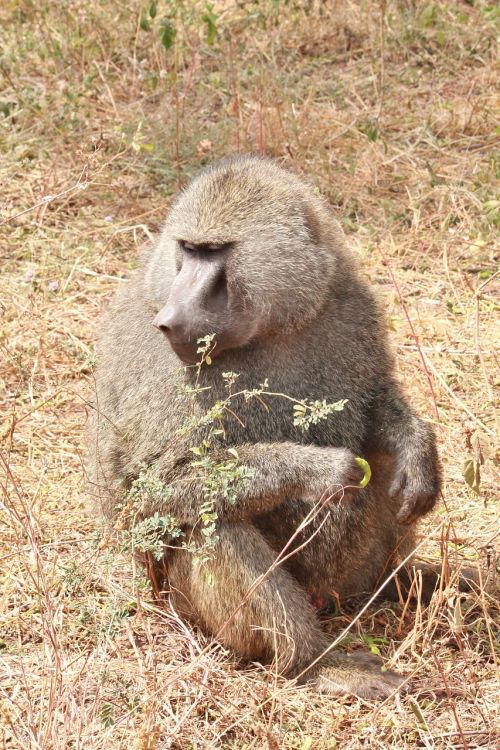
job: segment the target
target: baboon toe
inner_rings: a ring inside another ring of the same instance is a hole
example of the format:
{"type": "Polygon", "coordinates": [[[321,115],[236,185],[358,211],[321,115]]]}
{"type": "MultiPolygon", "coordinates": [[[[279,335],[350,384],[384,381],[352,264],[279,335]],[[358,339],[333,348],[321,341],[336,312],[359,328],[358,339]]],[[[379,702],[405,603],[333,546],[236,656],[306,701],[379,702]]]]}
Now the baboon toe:
{"type": "Polygon", "coordinates": [[[345,661],[322,668],[313,683],[314,689],[318,692],[333,695],[354,695],[365,700],[372,701],[384,700],[400,689],[404,681],[402,676],[391,670],[383,670],[383,663],[379,658],[371,654],[360,653],[347,655],[345,661]]]}

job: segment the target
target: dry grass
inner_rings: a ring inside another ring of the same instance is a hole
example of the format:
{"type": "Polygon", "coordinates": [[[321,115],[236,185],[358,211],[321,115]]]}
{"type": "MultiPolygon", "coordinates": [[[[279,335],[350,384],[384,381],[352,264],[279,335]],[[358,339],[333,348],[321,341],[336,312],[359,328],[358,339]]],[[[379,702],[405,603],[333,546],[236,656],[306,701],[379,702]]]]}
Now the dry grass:
{"type": "MultiPolygon", "coordinates": [[[[0,110],[2,389],[0,540],[0,747],[29,749],[298,748],[496,748],[499,742],[497,719],[498,610],[494,595],[484,584],[474,593],[458,598],[454,574],[429,605],[371,606],[348,632],[354,640],[377,644],[385,658],[414,680],[411,694],[374,706],[356,700],[320,698],[257,666],[242,669],[231,654],[182,625],[172,610],[155,607],[142,576],[128,558],[97,546],[96,521],[87,513],[80,456],[98,315],[134,262],[137,246],[160,224],[174,191],[197,167],[226,152],[263,149],[310,176],[335,205],[366,272],[384,295],[401,373],[415,407],[435,423],[445,467],[445,505],[422,525],[426,556],[454,569],[467,561],[492,578],[498,529],[494,442],[496,270],[495,235],[499,222],[499,139],[494,42],[498,8],[481,0],[277,3],[216,3],[218,38],[209,46],[202,2],[159,3],[158,18],[174,5],[175,45],[166,53],[155,29],[141,30],[138,4],[8,0],[1,6],[0,110]],[[464,460],[479,458],[484,453],[479,495],[463,479],[464,460]]],[[[337,636],[353,619],[345,613],[327,624],[337,636]]]]}

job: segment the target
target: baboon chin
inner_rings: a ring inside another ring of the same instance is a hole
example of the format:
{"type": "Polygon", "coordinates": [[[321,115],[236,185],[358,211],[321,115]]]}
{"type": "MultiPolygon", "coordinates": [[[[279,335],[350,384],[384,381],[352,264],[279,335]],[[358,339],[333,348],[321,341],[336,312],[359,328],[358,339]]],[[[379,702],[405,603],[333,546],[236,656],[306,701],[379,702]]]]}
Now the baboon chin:
{"type": "Polygon", "coordinates": [[[160,236],[145,261],[111,306],[98,347],[97,392],[92,446],[93,488],[105,516],[113,523],[141,470],[167,491],[150,492],[141,509],[142,517],[156,514],[172,517],[192,546],[205,544],[199,517],[207,500],[207,484],[193,455],[192,446],[206,446],[213,467],[226,466],[229,448],[235,465],[245,468],[247,481],[211,487],[210,502],[215,528],[210,555],[199,565],[181,543],[171,542],[163,555],[169,579],[161,581],[180,611],[246,658],[274,660],[285,675],[311,681],[321,691],[353,694],[370,699],[385,697],[398,688],[402,678],[365,655],[332,652],[307,595],[311,589],[323,596],[351,597],[371,591],[413,547],[416,521],[434,506],[441,484],[433,432],[410,408],[395,379],[382,316],[367,284],[359,277],[341,231],[327,204],[301,179],[266,158],[247,156],[225,159],[200,172],[174,202],[160,236]],[[290,398],[300,404],[345,402],[342,409],[311,421],[306,431],[294,422],[290,398]],[[259,398],[238,397],[226,412],[221,429],[213,432],[203,415],[226,398],[233,373],[240,393],[259,392],[259,398]],[[356,458],[369,458],[373,477],[366,488],[358,488],[364,473],[356,458]],[[196,426],[184,427],[194,414],[196,426]],[[282,563],[274,563],[285,547],[282,563]],[[274,397],[266,396],[265,381],[274,397]]]}

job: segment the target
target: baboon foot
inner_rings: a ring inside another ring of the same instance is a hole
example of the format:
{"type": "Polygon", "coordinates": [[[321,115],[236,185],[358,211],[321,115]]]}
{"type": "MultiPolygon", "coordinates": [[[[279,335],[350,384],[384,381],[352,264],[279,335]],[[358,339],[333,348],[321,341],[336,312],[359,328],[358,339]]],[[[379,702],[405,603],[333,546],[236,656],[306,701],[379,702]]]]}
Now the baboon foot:
{"type": "Polygon", "coordinates": [[[392,670],[383,670],[383,663],[380,658],[372,654],[364,652],[349,654],[342,654],[342,660],[333,661],[330,665],[321,666],[317,675],[312,684],[313,688],[318,692],[333,695],[341,695],[350,694],[369,701],[384,700],[401,688],[404,678],[392,670]]]}
{"type": "MultiPolygon", "coordinates": [[[[398,602],[401,598],[406,599],[411,591],[412,598],[416,598],[418,591],[421,599],[425,603],[429,603],[435,591],[439,589],[443,572],[441,566],[421,563],[413,563],[411,567],[401,569],[397,574],[397,582],[393,579],[385,586],[380,595],[382,598],[398,602]],[[412,588],[412,582],[417,573],[421,579],[421,584],[416,588],[412,588]]],[[[449,575],[457,582],[459,593],[469,593],[477,589],[480,584],[480,579],[477,571],[469,567],[463,567],[459,572],[449,575]]]]}

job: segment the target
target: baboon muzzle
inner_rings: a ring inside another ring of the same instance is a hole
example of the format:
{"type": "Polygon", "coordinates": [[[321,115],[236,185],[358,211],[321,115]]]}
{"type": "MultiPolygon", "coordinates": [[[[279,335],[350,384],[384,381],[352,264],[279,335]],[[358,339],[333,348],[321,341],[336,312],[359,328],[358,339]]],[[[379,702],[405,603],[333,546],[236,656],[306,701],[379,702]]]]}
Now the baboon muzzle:
{"type": "Polygon", "coordinates": [[[154,318],[153,323],[168,339],[173,349],[182,361],[188,364],[194,364],[201,358],[197,351],[199,338],[216,333],[215,347],[212,353],[215,356],[228,346],[228,338],[227,322],[230,318],[229,311],[229,298],[225,271],[221,264],[204,258],[187,256],[184,260],[182,266],[173,283],[167,303],[154,318]]]}

